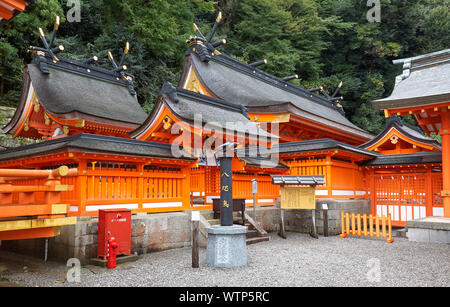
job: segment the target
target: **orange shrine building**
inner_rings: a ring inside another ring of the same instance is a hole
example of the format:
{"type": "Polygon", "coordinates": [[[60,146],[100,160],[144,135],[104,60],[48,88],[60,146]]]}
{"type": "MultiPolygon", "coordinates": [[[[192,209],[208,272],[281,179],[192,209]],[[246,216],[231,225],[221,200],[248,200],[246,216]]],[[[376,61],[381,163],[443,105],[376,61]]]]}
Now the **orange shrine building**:
{"type": "Polygon", "coordinates": [[[16,15],[21,12],[25,11],[35,0],[1,0],[0,3],[0,25],[4,24],[10,20],[16,15]]]}
{"type": "MultiPolygon", "coordinates": [[[[450,73],[450,50],[401,61],[407,71],[400,75],[391,97],[373,102],[374,107],[386,110],[386,128],[375,137],[347,120],[338,95],[341,83],[331,96],[322,89],[304,89],[289,82],[294,76],[279,78],[258,68],[264,61],[248,64],[233,58],[218,50],[224,40],[212,43],[196,28],[197,36],[187,40],[188,47],[180,80],[177,86],[165,83],[150,114],[144,113],[137,100],[132,75],[127,73],[125,62],[129,49],[128,42],[119,63],[110,52],[111,70],[95,66],[96,56],[81,62],[61,56],[64,48],[54,47],[41,30],[40,34],[45,48],[31,47],[33,60],[24,70],[22,95],[16,112],[10,123],[3,128],[4,132],[17,136],[38,139],[39,143],[0,151],[0,169],[53,170],[65,166],[77,170],[70,176],[62,176],[59,184],[71,187],[61,192],[59,202],[67,206],[60,217],[96,216],[101,208],[128,208],[134,213],[150,213],[192,210],[211,210],[213,199],[220,196],[219,166],[211,152],[226,141],[239,143],[233,162],[233,197],[246,199],[246,206],[253,206],[251,179],[258,179],[257,207],[274,207],[280,195],[279,186],[272,185],[271,174],[324,175],[326,184],[316,187],[316,199],[365,200],[372,214],[391,215],[394,226],[405,226],[407,221],[428,216],[450,216],[450,162],[448,158],[450,154],[450,120],[449,83],[441,75],[450,73]],[[398,115],[414,114],[421,128],[406,124],[398,115]],[[438,132],[442,137],[442,145],[423,133],[438,132]]],[[[0,195],[8,195],[10,201],[0,202],[0,219],[6,221],[41,215],[25,209],[15,214],[2,214],[4,207],[13,213],[15,205],[31,206],[44,200],[46,194],[37,190],[25,200],[23,192],[8,190],[0,195]]],[[[44,186],[46,179],[29,178],[18,181],[2,176],[0,184],[44,186]]],[[[0,240],[40,237],[33,229],[25,232],[0,231],[0,240]]]]}

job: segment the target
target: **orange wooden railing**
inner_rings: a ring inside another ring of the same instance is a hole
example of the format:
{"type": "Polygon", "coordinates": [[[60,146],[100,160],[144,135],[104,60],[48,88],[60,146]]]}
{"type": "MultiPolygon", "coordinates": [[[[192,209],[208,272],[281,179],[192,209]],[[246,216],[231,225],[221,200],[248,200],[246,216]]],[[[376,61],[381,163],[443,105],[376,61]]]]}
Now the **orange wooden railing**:
{"type": "Polygon", "coordinates": [[[344,238],[349,235],[357,236],[374,237],[380,238],[381,237],[387,240],[388,243],[392,243],[394,240],[392,236],[392,226],[390,213],[386,216],[371,215],[367,216],[366,214],[354,214],[344,213],[344,211],[341,211],[341,233],[340,237],[344,238]]]}
{"type": "Polygon", "coordinates": [[[96,216],[99,209],[118,208],[131,209],[133,213],[142,212],[157,212],[182,211],[190,208],[189,195],[189,179],[188,168],[148,167],[143,164],[135,164],[128,167],[121,167],[117,164],[98,163],[80,164],[80,168],[84,168],[76,178],[64,178],[63,181],[68,184],[73,182],[75,189],[63,194],[64,201],[70,204],[70,214],[78,216],[96,216]]]}
{"type": "Polygon", "coordinates": [[[205,180],[206,182],[205,173],[205,168],[203,167],[199,167],[195,168],[192,168],[190,172],[190,188],[191,196],[195,198],[196,197],[201,197],[205,195],[205,180]]]}
{"type": "Polygon", "coordinates": [[[280,161],[290,167],[290,175],[323,175],[327,184],[316,187],[316,198],[368,198],[367,188],[368,189],[363,171],[360,168],[356,163],[337,160],[333,159],[330,155],[322,157],[298,158],[283,159],[280,161]]]}
{"type": "Polygon", "coordinates": [[[4,169],[0,169],[0,240],[10,240],[49,237],[53,237],[59,233],[59,226],[68,225],[76,223],[76,219],[67,217],[67,205],[61,203],[62,192],[71,190],[74,186],[61,184],[61,178],[76,176],[78,173],[77,169],[70,169],[66,166],[62,166],[57,169],[51,170],[4,169]]]}
{"type": "MultiPolygon", "coordinates": [[[[42,202],[46,204],[55,204],[61,202],[61,192],[69,190],[74,187],[61,184],[61,177],[66,176],[76,176],[78,172],[77,169],[70,169],[66,166],[62,166],[57,169],[51,170],[32,170],[10,169],[0,169],[0,205],[2,205],[2,210],[0,210],[0,217],[6,217],[6,215],[12,207],[6,205],[17,205],[32,204],[38,202],[42,202]],[[38,196],[43,194],[43,198],[38,196]]],[[[18,210],[18,207],[13,208],[14,216],[18,216],[29,215],[30,206],[20,207],[26,211],[18,210]]]]}

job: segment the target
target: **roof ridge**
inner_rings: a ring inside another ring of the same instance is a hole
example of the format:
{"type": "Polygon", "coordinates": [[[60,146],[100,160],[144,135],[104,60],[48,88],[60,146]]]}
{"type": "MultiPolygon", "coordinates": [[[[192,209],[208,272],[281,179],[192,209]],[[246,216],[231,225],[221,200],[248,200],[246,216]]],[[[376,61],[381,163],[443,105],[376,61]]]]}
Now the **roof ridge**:
{"type": "Polygon", "coordinates": [[[112,142],[133,144],[137,144],[146,146],[157,147],[165,149],[169,149],[172,148],[170,144],[161,143],[149,141],[142,141],[134,139],[129,139],[118,137],[105,135],[101,135],[85,133],[80,133],[78,134],[72,135],[60,138],[53,139],[31,144],[18,147],[15,147],[0,151],[0,153],[7,153],[16,151],[26,149],[42,146],[42,143],[46,143],[48,145],[54,145],[54,144],[70,142],[80,140],[92,140],[96,141],[100,140],[112,142]]]}
{"type": "Polygon", "coordinates": [[[396,115],[393,115],[388,118],[387,117],[385,128],[386,128],[391,125],[396,123],[402,126],[405,126],[422,134],[424,134],[423,130],[420,127],[416,126],[413,125],[405,121],[399,116],[395,114],[396,115]]]}
{"type": "Polygon", "coordinates": [[[424,62],[432,61],[437,58],[450,58],[450,49],[445,49],[438,51],[421,55],[412,57],[405,58],[401,59],[393,60],[393,64],[402,64],[410,62],[412,63],[420,61],[426,61],[424,62]]]}
{"type": "Polygon", "coordinates": [[[159,94],[165,94],[169,96],[173,100],[176,102],[178,101],[178,95],[180,95],[189,98],[194,99],[202,103],[206,103],[231,111],[240,113],[249,119],[247,108],[243,105],[231,103],[222,99],[205,95],[185,89],[180,87],[176,87],[169,82],[165,82],[159,94]]]}
{"type": "Polygon", "coordinates": [[[41,62],[53,68],[63,70],[70,73],[73,73],[97,80],[108,82],[125,87],[128,87],[128,82],[119,78],[119,76],[112,72],[104,68],[85,63],[80,61],[59,56],[59,61],[55,62],[49,57],[46,55],[44,56],[40,56],[34,57],[30,64],[41,65],[41,62]]]}
{"type": "Polygon", "coordinates": [[[286,90],[298,96],[302,96],[302,97],[330,108],[339,112],[329,101],[324,98],[301,87],[295,85],[276,76],[257,68],[252,66],[247,63],[240,61],[225,53],[221,52],[221,55],[211,57],[211,60],[219,62],[226,65],[231,68],[239,70],[245,73],[250,76],[255,77],[259,80],[270,84],[271,85],[278,87],[283,90],[286,90]]]}

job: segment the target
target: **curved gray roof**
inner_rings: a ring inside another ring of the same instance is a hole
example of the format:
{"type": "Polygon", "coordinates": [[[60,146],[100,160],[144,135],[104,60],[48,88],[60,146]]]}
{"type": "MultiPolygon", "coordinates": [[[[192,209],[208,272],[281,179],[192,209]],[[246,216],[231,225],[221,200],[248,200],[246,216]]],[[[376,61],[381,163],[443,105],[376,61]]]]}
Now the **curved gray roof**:
{"type": "Polygon", "coordinates": [[[279,154],[279,155],[295,153],[308,152],[324,151],[335,150],[341,150],[349,152],[358,154],[367,158],[368,159],[380,156],[381,154],[371,151],[355,146],[347,144],[331,139],[325,138],[327,139],[320,139],[303,141],[280,143],[275,145],[270,149],[265,149],[264,152],[260,152],[257,147],[249,147],[237,150],[239,157],[248,156],[255,153],[263,155],[279,154]]]}
{"type": "Polygon", "coordinates": [[[393,91],[389,97],[373,101],[372,104],[376,109],[389,109],[402,108],[410,106],[422,106],[439,103],[444,103],[450,101],[450,49],[446,49],[441,51],[416,57],[393,61],[396,64],[403,63],[403,74],[396,77],[396,83],[393,91]]]}
{"type": "Polygon", "coordinates": [[[174,86],[167,82],[165,83],[157,100],[157,104],[152,112],[144,123],[139,128],[129,133],[134,137],[152,124],[155,119],[155,112],[158,112],[159,104],[164,103],[171,112],[180,119],[194,125],[196,120],[201,120],[202,126],[206,125],[210,128],[219,128],[228,129],[234,133],[245,133],[257,137],[262,137],[278,139],[279,138],[260,128],[253,122],[249,119],[246,108],[240,105],[230,103],[224,100],[203,95],[174,86]]]}
{"type": "Polygon", "coordinates": [[[328,101],[320,96],[309,92],[281,79],[254,68],[247,64],[238,61],[224,54],[217,56],[212,56],[208,62],[202,61],[196,53],[191,53],[190,58],[196,72],[208,91],[214,95],[225,100],[248,107],[250,110],[255,107],[275,105],[280,105],[284,103],[290,103],[300,110],[304,112],[304,116],[310,116],[328,125],[333,125],[337,124],[350,131],[368,138],[373,136],[352,123],[347,119],[328,101]]]}
{"type": "Polygon", "coordinates": [[[76,112],[108,119],[136,124],[140,124],[146,119],[147,115],[140,106],[135,95],[131,95],[127,87],[84,75],[79,74],[73,71],[65,70],[59,68],[55,66],[48,66],[49,74],[43,74],[38,64],[28,64],[28,70],[31,81],[39,101],[44,107],[48,111],[55,114],[64,114],[76,112]]]}
{"type": "Polygon", "coordinates": [[[388,155],[381,155],[377,157],[362,164],[362,166],[378,166],[401,165],[426,164],[435,163],[442,163],[442,154],[439,152],[419,152],[417,153],[402,154],[388,155]]]}
{"type": "Polygon", "coordinates": [[[163,158],[172,159],[172,158],[192,160],[196,160],[196,158],[182,150],[182,157],[178,158],[173,155],[170,144],[166,144],[115,137],[99,135],[87,134],[83,133],[71,136],[19,147],[8,149],[0,152],[0,161],[15,159],[26,157],[53,153],[68,150],[74,150],[78,149],[84,152],[88,151],[95,153],[113,153],[133,156],[163,158]]]}

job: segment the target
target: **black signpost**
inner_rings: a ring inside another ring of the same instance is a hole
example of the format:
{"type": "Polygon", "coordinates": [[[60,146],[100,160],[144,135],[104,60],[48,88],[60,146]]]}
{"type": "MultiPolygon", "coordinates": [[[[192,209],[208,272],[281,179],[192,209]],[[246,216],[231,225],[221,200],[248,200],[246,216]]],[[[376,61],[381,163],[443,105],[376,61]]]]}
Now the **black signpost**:
{"type": "Polygon", "coordinates": [[[221,187],[220,196],[220,205],[221,203],[220,212],[220,218],[221,226],[233,226],[233,210],[232,187],[232,158],[228,157],[224,154],[220,159],[220,189],[221,187]]]}
{"type": "Polygon", "coordinates": [[[208,239],[206,251],[206,263],[216,267],[225,267],[229,268],[243,266],[247,266],[246,235],[248,231],[247,226],[235,225],[233,223],[232,172],[232,160],[234,156],[234,149],[238,143],[229,143],[218,146],[214,152],[215,157],[220,159],[220,216],[220,225],[214,225],[205,229],[208,234],[208,239]]]}
{"type": "Polygon", "coordinates": [[[222,145],[216,149],[216,154],[220,156],[220,218],[221,226],[233,226],[233,214],[232,173],[232,159],[234,155],[233,149],[238,143],[227,143],[222,145]],[[228,151],[232,151],[231,155],[228,151]]]}

